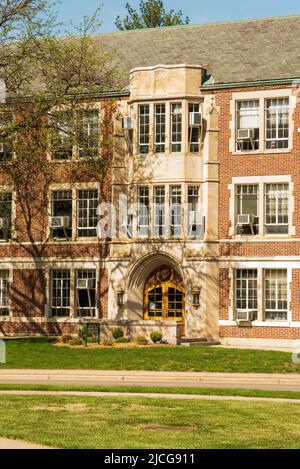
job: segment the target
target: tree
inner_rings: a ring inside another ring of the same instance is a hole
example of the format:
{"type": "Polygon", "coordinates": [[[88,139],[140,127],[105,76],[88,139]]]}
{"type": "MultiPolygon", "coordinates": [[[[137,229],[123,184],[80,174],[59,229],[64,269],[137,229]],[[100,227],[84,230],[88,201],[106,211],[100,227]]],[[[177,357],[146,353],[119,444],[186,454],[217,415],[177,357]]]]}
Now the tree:
{"type": "Polygon", "coordinates": [[[188,24],[190,21],[188,17],[184,18],[181,9],[177,13],[172,9],[168,12],[166,11],[162,0],[141,0],[140,5],[140,13],[136,10],[128,3],[126,3],[126,8],[128,13],[123,20],[118,15],[115,21],[116,28],[122,31],[126,30],[151,28],[188,24]]]}

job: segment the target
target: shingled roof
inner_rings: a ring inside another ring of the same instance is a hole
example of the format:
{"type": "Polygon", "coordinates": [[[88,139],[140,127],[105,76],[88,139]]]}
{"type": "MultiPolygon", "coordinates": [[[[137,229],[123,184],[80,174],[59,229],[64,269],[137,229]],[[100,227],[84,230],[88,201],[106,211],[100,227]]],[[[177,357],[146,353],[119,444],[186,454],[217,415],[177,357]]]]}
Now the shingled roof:
{"type": "MultiPolygon", "coordinates": [[[[181,63],[198,64],[204,66],[210,79],[207,83],[222,84],[296,78],[300,77],[300,15],[291,16],[208,24],[192,25],[140,30],[103,34],[95,37],[99,44],[99,48],[114,52],[115,58],[126,70],[126,75],[133,67],[153,66],[157,64],[177,64],[181,63]]],[[[123,78],[128,83],[128,76],[123,78]]]]}

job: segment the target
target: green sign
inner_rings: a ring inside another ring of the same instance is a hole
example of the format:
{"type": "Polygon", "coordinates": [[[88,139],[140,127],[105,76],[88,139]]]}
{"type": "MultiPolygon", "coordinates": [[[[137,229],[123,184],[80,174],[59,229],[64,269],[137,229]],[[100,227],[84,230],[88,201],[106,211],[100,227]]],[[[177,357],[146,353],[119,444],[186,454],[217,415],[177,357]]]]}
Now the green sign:
{"type": "Polygon", "coordinates": [[[100,343],[100,324],[95,323],[91,323],[85,322],[83,325],[83,334],[85,345],[86,347],[88,343],[88,338],[93,338],[99,345],[100,343]]]}

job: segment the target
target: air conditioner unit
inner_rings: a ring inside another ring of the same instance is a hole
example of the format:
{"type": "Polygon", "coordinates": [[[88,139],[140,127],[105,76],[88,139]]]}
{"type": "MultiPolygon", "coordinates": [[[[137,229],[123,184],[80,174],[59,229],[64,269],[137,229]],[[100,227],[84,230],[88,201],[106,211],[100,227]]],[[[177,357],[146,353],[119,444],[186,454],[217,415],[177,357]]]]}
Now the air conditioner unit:
{"type": "Polygon", "coordinates": [[[0,229],[7,229],[9,225],[9,220],[6,218],[0,218],[0,229]]]}
{"type": "Polygon", "coordinates": [[[65,216],[60,216],[56,217],[51,217],[50,223],[50,227],[53,229],[66,228],[70,228],[71,224],[71,217],[65,216]]]}
{"type": "Polygon", "coordinates": [[[250,141],[255,139],[255,129],[238,129],[237,134],[237,139],[243,141],[250,141]]]}
{"type": "Polygon", "coordinates": [[[203,223],[203,217],[201,213],[197,211],[193,211],[189,213],[189,220],[190,224],[197,225],[202,225],[203,223]]]}
{"type": "Polygon", "coordinates": [[[237,310],[236,313],[236,319],[237,321],[246,322],[251,322],[256,320],[257,318],[257,311],[255,310],[237,310]]]}
{"type": "Polygon", "coordinates": [[[189,115],[189,125],[192,126],[201,126],[202,124],[202,114],[199,112],[190,112],[189,115]]]}
{"type": "Polygon", "coordinates": [[[255,215],[251,214],[239,214],[238,217],[237,221],[237,225],[242,226],[247,226],[254,225],[255,219],[255,215]]]}
{"type": "Polygon", "coordinates": [[[77,289],[94,289],[95,287],[95,280],[93,279],[77,279],[77,289]]]}
{"type": "Polygon", "coordinates": [[[127,116],[122,118],[122,129],[125,130],[133,130],[134,126],[134,121],[133,117],[129,116],[127,116]]]}

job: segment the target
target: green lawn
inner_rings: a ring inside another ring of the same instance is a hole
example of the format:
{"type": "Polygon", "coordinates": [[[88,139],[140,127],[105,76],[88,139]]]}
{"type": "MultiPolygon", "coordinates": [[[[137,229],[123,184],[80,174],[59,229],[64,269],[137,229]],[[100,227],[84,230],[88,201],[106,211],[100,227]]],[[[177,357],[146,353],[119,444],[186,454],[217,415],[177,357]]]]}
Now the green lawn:
{"type": "Polygon", "coordinates": [[[104,398],[40,396],[0,396],[0,437],[20,439],[55,447],[68,448],[201,448],[300,448],[300,405],[283,403],[210,401],[153,399],[130,397],[104,398]]]}
{"type": "Polygon", "coordinates": [[[214,348],[198,347],[164,347],[160,346],[154,347],[118,348],[111,347],[94,349],[59,347],[53,345],[51,339],[20,339],[7,341],[7,364],[0,364],[0,370],[4,368],[43,369],[90,369],[176,371],[239,372],[287,373],[292,372],[300,373],[300,364],[292,363],[291,354],[283,352],[214,348]]]}
{"type": "Polygon", "coordinates": [[[130,393],[141,393],[170,394],[200,395],[231,396],[254,397],[292,399],[298,399],[300,402],[300,392],[294,391],[277,391],[248,389],[224,388],[196,388],[172,387],[138,386],[88,386],[48,385],[22,385],[0,384],[0,391],[4,390],[45,391],[68,391],[91,392],[107,392],[130,393]]]}

